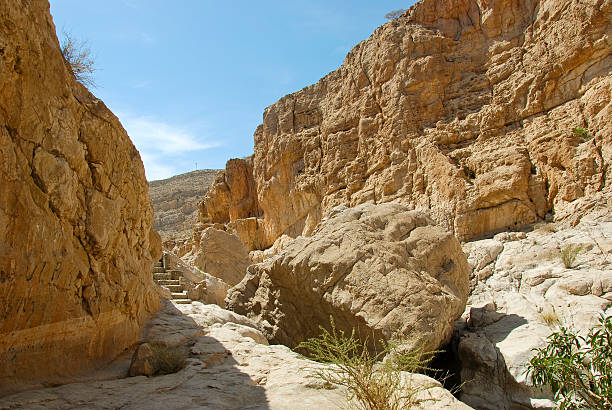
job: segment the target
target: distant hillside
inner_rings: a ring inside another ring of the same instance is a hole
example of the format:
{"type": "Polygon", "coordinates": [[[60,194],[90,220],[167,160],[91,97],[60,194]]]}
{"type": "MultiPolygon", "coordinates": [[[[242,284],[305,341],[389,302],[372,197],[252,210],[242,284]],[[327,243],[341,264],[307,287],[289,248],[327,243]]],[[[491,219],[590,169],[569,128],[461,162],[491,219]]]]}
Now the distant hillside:
{"type": "Polygon", "coordinates": [[[199,170],[179,175],[166,179],[149,182],[149,192],[154,210],[154,228],[161,234],[163,241],[191,235],[191,229],[197,218],[197,204],[205,194],[212,183],[217,170],[208,170],[199,170]]]}

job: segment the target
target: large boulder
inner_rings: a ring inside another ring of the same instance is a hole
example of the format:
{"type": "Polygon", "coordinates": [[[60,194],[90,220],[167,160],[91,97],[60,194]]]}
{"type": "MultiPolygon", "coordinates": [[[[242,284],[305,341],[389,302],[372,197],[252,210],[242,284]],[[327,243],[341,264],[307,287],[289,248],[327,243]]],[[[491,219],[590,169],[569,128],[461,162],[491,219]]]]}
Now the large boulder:
{"type": "Polygon", "coordinates": [[[246,270],[250,263],[250,257],[244,245],[237,236],[227,232],[210,227],[203,231],[199,243],[199,247],[192,257],[194,266],[201,270],[214,276],[233,286],[240,282],[246,273],[246,270]]]}
{"type": "Polygon", "coordinates": [[[82,85],[78,83],[62,55],[47,1],[37,0],[25,2],[0,1],[0,393],[24,382],[51,381],[97,366],[113,358],[137,341],[141,325],[159,305],[151,275],[153,258],[160,257],[159,237],[151,232],[153,217],[144,170],[139,154],[116,117],[82,85]]]}
{"type": "Polygon", "coordinates": [[[331,316],[338,328],[350,332],[353,328],[360,337],[375,341],[399,339],[406,348],[436,349],[450,338],[454,321],[463,311],[469,290],[469,267],[458,241],[453,235],[438,227],[424,213],[410,210],[402,205],[391,203],[379,205],[363,204],[353,208],[339,208],[308,237],[300,237],[291,242],[277,255],[259,264],[251,265],[245,278],[229,292],[227,300],[230,309],[256,320],[270,341],[294,347],[301,341],[320,334],[319,325],[329,326],[331,316]]]}

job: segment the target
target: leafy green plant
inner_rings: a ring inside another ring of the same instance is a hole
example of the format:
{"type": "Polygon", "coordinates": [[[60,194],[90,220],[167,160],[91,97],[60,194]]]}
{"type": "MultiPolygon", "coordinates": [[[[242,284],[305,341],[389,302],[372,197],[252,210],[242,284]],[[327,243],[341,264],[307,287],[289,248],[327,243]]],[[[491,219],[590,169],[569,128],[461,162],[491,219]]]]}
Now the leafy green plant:
{"type": "Polygon", "coordinates": [[[155,375],[159,375],[175,373],[184,368],[185,364],[186,355],[179,347],[173,346],[169,346],[163,343],[154,342],[150,344],[153,354],[152,364],[155,375]]]}
{"type": "Polygon", "coordinates": [[[403,353],[399,352],[394,345],[380,341],[381,350],[372,354],[368,347],[368,341],[362,341],[356,338],[354,328],[349,337],[341,330],[337,330],[334,323],[331,319],[331,332],[320,326],[322,333],[319,337],[313,338],[301,343],[297,348],[304,349],[313,360],[332,365],[325,368],[314,368],[314,376],[325,382],[344,386],[347,390],[347,399],[361,409],[378,410],[387,410],[404,409],[417,402],[416,395],[419,389],[405,384],[402,379],[402,371],[416,372],[427,369],[425,357],[432,356],[421,352],[403,353]],[[385,361],[380,360],[388,355],[385,361]]]}
{"type": "Polygon", "coordinates": [[[586,337],[579,336],[563,327],[548,337],[546,347],[537,350],[535,355],[530,361],[527,372],[535,386],[549,385],[552,390],[558,409],[612,409],[612,316],[606,317],[601,316],[599,325],[590,330],[586,337]]]}
{"type": "Polygon", "coordinates": [[[560,253],[561,258],[563,263],[566,268],[571,268],[575,267],[575,263],[578,253],[583,249],[583,245],[570,244],[563,248],[560,253]]]}

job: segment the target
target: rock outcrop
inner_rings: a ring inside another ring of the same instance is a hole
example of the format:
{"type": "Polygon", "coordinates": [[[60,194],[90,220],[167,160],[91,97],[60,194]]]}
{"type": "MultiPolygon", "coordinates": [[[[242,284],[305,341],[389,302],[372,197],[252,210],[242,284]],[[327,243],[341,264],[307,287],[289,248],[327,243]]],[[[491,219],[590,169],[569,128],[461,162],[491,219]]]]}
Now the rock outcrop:
{"type": "Polygon", "coordinates": [[[223,222],[229,219],[250,250],[268,248],[282,233],[292,237],[311,234],[316,224],[336,206],[399,201],[415,209],[429,209],[434,220],[464,241],[541,220],[549,211],[562,216],[574,200],[592,195],[611,183],[612,107],[610,100],[612,85],[612,3],[604,0],[529,0],[523,1],[421,0],[402,16],[378,28],[373,35],[350,51],[341,67],[315,84],[282,98],[264,111],[263,123],[256,131],[252,174],[228,191],[225,181],[215,182],[201,210],[201,217],[223,222]],[[229,196],[234,204],[250,204],[237,212],[228,211],[229,196]]]}
{"type": "Polygon", "coordinates": [[[160,244],[151,232],[153,218],[143,166],[138,153],[116,117],[82,85],[77,83],[61,52],[47,1],[36,0],[25,2],[0,2],[0,394],[12,389],[15,383],[34,382],[71,375],[113,358],[137,340],[141,326],[159,303],[151,277],[152,255],[161,255],[160,244]]]}
{"type": "Polygon", "coordinates": [[[217,230],[211,227],[204,230],[199,241],[200,246],[191,257],[192,265],[205,272],[222,280],[231,286],[238,284],[245,276],[247,267],[250,265],[250,257],[244,245],[237,236],[221,230],[217,230]]]}
{"type": "Polygon", "coordinates": [[[149,181],[149,192],[154,211],[154,227],[161,235],[164,242],[174,241],[190,237],[193,225],[197,222],[198,212],[198,203],[207,192],[215,177],[217,170],[198,170],[162,180],[149,181]]]}
{"type": "Polygon", "coordinates": [[[409,210],[400,204],[362,205],[352,208],[339,208],[325,221],[319,225],[311,237],[301,237],[294,240],[276,255],[259,264],[250,266],[243,281],[228,292],[228,308],[257,321],[270,341],[294,347],[300,342],[320,334],[319,325],[329,325],[330,317],[334,319],[337,327],[349,333],[354,329],[360,337],[371,341],[399,339],[406,349],[434,350],[450,339],[455,319],[463,312],[469,289],[468,283],[469,271],[466,259],[456,238],[451,234],[438,227],[423,213],[409,210]]]}
{"type": "Polygon", "coordinates": [[[604,212],[588,212],[576,226],[568,227],[561,224],[538,224],[531,232],[501,233],[490,239],[464,244],[470,265],[475,269],[472,278],[472,289],[467,308],[453,344],[458,359],[461,363],[462,401],[478,409],[553,408],[550,392],[533,387],[525,372],[535,348],[544,348],[546,337],[563,326],[583,335],[597,323],[599,315],[612,315],[612,201],[602,203],[604,212]],[[569,246],[581,247],[572,266],[566,267],[560,253],[569,246]]]}
{"type": "MultiPolygon", "coordinates": [[[[168,306],[151,320],[146,327],[143,342],[154,342],[185,349],[189,353],[185,368],[177,373],[151,378],[143,376],[125,378],[130,364],[129,357],[121,369],[121,379],[83,382],[27,392],[5,397],[2,404],[12,409],[50,408],[57,409],[90,408],[158,409],[179,408],[268,410],[353,408],[355,404],[346,402],[346,390],[342,387],[323,382],[311,376],[315,370],[322,369],[324,365],[308,360],[284,346],[270,346],[251,320],[213,305],[206,305],[196,302],[192,305],[168,306]]],[[[424,375],[404,373],[403,377],[416,392],[413,409],[470,409],[455,398],[436,381],[424,375]]]]}

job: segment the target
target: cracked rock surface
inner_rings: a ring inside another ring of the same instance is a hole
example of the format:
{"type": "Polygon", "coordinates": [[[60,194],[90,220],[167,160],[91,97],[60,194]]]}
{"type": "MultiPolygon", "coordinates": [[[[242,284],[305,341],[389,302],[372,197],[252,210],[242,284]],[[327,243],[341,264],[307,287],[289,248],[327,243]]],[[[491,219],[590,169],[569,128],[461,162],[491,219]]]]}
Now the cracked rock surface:
{"type": "Polygon", "coordinates": [[[0,1],[0,395],[18,383],[32,383],[50,378],[56,380],[87,370],[110,360],[136,341],[142,324],[159,305],[151,278],[152,263],[162,254],[159,238],[151,229],[153,218],[143,166],[139,154],[116,117],[82,85],[77,83],[61,53],[47,1],[37,0],[26,2],[0,1]]]}
{"type": "Polygon", "coordinates": [[[354,206],[366,202],[379,203],[397,200],[415,209],[429,209],[434,220],[462,240],[473,240],[489,233],[536,222],[553,209],[557,217],[565,214],[575,199],[591,196],[609,185],[611,179],[612,133],[611,77],[612,57],[612,3],[605,0],[496,0],[421,0],[401,17],[385,24],[349,52],[342,66],[312,85],[282,98],[264,110],[263,123],[255,132],[252,179],[236,186],[212,187],[201,215],[228,224],[251,250],[268,248],[280,235],[310,235],[319,221],[338,205],[354,206]],[[259,214],[230,213],[216,193],[234,197],[233,203],[256,203],[259,214]],[[589,133],[577,135],[572,130],[582,126],[589,133]]]}
{"type": "MultiPolygon", "coordinates": [[[[0,399],[0,408],[22,409],[71,409],[76,408],[99,409],[164,409],[173,408],[222,410],[227,409],[321,409],[352,408],[346,401],[343,388],[327,384],[311,377],[312,371],[322,365],[308,360],[284,346],[270,345],[252,320],[212,305],[204,305],[198,302],[188,305],[176,305],[166,302],[165,308],[148,322],[143,334],[142,342],[162,342],[172,346],[180,346],[188,350],[189,354],[185,368],[177,373],[148,378],[143,376],[125,378],[129,364],[127,360],[119,379],[76,383],[53,388],[25,392],[0,399]]],[[[419,401],[414,408],[466,409],[470,408],[457,400],[436,381],[426,376],[404,373],[404,380],[422,391],[417,394],[419,401]]]]}
{"type": "Polygon", "coordinates": [[[249,266],[245,278],[227,293],[228,308],[256,320],[269,340],[293,347],[302,341],[320,334],[319,324],[329,326],[330,316],[335,320],[336,326],[349,334],[354,329],[363,340],[399,340],[409,349],[434,350],[450,339],[455,319],[463,312],[468,294],[469,267],[458,241],[453,235],[438,227],[424,213],[410,210],[403,205],[390,203],[377,205],[363,204],[353,208],[337,207],[327,220],[321,223],[311,237],[300,237],[288,243],[280,252],[261,263],[249,266]]]}
{"type": "Polygon", "coordinates": [[[466,383],[462,388],[461,399],[471,406],[484,409],[539,408],[553,408],[550,391],[534,388],[525,373],[529,360],[534,356],[534,349],[543,348],[547,337],[562,326],[584,335],[597,323],[599,316],[612,314],[612,220],[610,212],[612,202],[608,200],[597,210],[586,213],[576,225],[572,226],[556,223],[538,223],[531,232],[501,233],[490,239],[464,244],[470,265],[474,268],[471,278],[472,289],[467,308],[459,327],[455,344],[456,354],[462,365],[461,378],[466,383]],[[580,249],[572,266],[567,267],[561,259],[561,250],[577,245],[580,249]]]}

